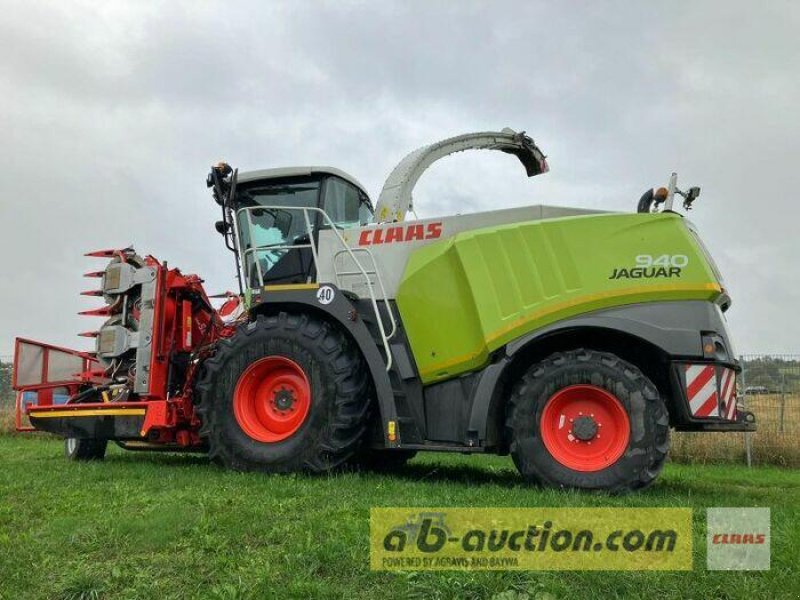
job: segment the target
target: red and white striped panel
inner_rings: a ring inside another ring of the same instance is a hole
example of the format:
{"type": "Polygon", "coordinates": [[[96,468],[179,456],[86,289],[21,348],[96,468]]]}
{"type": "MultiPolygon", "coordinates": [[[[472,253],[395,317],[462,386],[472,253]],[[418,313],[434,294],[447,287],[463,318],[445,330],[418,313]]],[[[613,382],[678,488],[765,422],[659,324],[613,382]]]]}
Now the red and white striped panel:
{"type": "Polygon", "coordinates": [[[697,418],[714,417],[719,417],[719,406],[717,386],[716,367],[713,365],[699,364],[686,365],[686,383],[687,395],[692,415],[697,418]]]}
{"type": "Polygon", "coordinates": [[[736,420],[736,375],[734,369],[722,369],[722,374],[720,378],[720,396],[722,411],[722,417],[728,420],[736,420]]]}

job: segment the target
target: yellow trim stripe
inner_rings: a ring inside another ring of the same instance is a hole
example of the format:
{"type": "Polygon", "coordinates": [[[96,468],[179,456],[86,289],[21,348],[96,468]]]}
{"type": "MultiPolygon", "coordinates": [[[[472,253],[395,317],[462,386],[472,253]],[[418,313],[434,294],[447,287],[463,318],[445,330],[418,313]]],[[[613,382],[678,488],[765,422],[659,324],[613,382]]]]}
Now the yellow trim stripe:
{"type": "Polygon", "coordinates": [[[611,290],[578,297],[556,304],[546,310],[533,315],[519,318],[487,336],[487,342],[492,342],[514,329],[531,321],[571,307],[613,297],[636,295],[643,293],[678,291],[710,291],[721,292],[721,287],[713,282],[706,284],[668,284],[636,287],[620,290],[611,290]]]}
{"type": "Polygon", "coordinates": [[[133,440],[127,440],[123,442],[126,447],[139,448],[158,449],[162,449],[166,446],[164,444],[152,443],[145,442],[133,440]]]}
{"type": "Polygon", "coordinates": [[[38,411],[35,409],[29,409],[29,416],[37,418],[77,417],[98,416],[142,416],[146,414],[146,409],[132,408],[134,409],[116,409],[82,410],[78,409],[74,410],[38,411]]]}
{"type": "MultiPolygon", "coordinates": [[[[554,305],[545,310],[515,319],[507,325],[487,335],[485,341],[487,346],[510,331],[526,324],[580,304],[586,304],[611,297],[632,296],[644,293],[676,291],[705,291],[721,293],[722,289],[720,285],[715,283],[697,284],[675,284],[654,285],[600,292],[571,299],[554,305]]],[[[470,360],[479,354],[483,350],[484,344],[477,349],[465,354],[437,363],[420,372],[422,377],[434,377],[443,370],[470,360]]]]}
{"type": "Polygon", "coordinates": [[[311,283],[307,284],[286,284],[266,285],[262,288],[266,291],[282,291],[305,290],[318,289],[321,285],[318,283],[311,283]]]}

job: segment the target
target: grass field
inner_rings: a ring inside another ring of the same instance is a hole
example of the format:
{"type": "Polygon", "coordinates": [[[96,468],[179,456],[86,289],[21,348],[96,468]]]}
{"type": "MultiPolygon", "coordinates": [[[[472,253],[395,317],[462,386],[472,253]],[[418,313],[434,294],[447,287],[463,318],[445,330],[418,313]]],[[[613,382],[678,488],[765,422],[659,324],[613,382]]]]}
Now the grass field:
{"type": "Polygon", "coordinates": [[[797,558],[800,553],[800,473],[774,468],[669,465],[653,489],[623,497],[537,489],[522,484],[508,458],[424,455],[395,475],[340,473],[328,476],[237,474],[208,465],[203,456],[129,453],[111,447],[106,462],[90,464],[66,463],[60,440],[38,436],[0,436],[0,598],[498,598],[507,599],[536,598],[790,598],[800,590],[797,558]],[[669,506],[694,508],[694,572],[371,572],[368,568],[368,515],[370,506],[669,506]],[[767,572],[710,572],[705,570],[705,506],[767,506],[772,508],[772,569],[767,572]]]}

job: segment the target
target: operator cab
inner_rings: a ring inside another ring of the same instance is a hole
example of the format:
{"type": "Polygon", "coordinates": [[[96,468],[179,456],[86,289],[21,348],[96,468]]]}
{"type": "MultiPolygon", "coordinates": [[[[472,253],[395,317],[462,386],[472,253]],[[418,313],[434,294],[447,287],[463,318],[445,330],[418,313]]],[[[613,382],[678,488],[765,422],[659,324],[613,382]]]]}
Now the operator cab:
{"type": "MultiPolygon", "coordinates": [[[[260,288],[265,285],[307,283],[315,280],[316,274],[312,244],[316,247],[320,230],[333,226],[342,229],[365,225],[373,220],[373,207],[363,187],[356,179],[344,172],[330,167],[294,167],[262,170],[233,174],[219,180],[223,188],[223,215],[225,220],[217,225],[217,229],[226,236],[227,247],[238,250],[244,282],[248,288],[260,288]],[[320,210],[324,211],[330,221],[326,220],[320,210]]],[[[214,186],[213,175],[220,168],[214,168],[209,180],[214,186]]]]}

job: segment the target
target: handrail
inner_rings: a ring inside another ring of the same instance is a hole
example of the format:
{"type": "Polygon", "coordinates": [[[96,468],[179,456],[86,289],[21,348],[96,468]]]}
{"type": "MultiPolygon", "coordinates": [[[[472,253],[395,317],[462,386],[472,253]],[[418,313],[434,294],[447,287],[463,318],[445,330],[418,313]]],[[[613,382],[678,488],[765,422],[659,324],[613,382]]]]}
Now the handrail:
{"type": "MultiPolygon", "coordinates": [[[[370,273],[374,273],[377,279],[380,288],[381,294],[385,304],[385,309],[389,317],[391,325],[391,331],[386,338],[391,339],[397,333],[397,324],[392,310],[388,300],[384,284],[376,263],[374,255],[369,248],[349,248],[351,254],[358,252],[363,252],[367,254],[372,262],[373,269],[370,273]]],[[[349,271],[341,272],[337,270],[336,263],[337,258],[341,255],[347,253],[347,250],[340,250],[334,254],[333,261],[334,269],[334,273],[337,279],[337,285],[340,285],[339,277],[343,275],[354,275],[359,272],[349,271]]]]}
{"type": "MultiPolygon", "coordinates": [[[[343,248],[350,256],[366,282],[372,306],[386,355],[386,370],[390,371],[392,364],[392,354],[388,342],[386,331],[381,316],[370,277],[340,233],[336,225],[322,208],[314,207],[259,205],[250,207],[242,207],[236,211],[237,221],[241,212],[247,213],[247,221],[250,228],[250,238],[253,239],[252,233],[253,229],[252,210],[267,210],[298,211],[302,212],[309,238],[309,243],[288,246],[293,249],[298,249],[302,247],[310,247],[317,272],[319,274],[319,263],[317,250],[313,241],[313,229],[309,215],[309,211],[320,214],[325,224],[330,226],[343,248]]],[[[251,252],[255,253],[259,250],[277,249],[274,245],[264,246],[254,246],[245,250],[243,257],[251,252]]],[[[264,286],[264,279],[259,260],[256,253],[256,262],[260,285],[264,286]]],[[[397,329],[393,317],[392,317],[393,328],[397,329]]]]}
{"type": "MultiPolygon", "coordinates": [[[[254,263],[255,262],[256,268],[258,275],[260,284],[263,288],[264,282],[263,273],[261,267],[257,254],[256,254],[254,263]]],[[[247,216],[250,239],[254,239],[252,235],[254,227],[252,220],[252,214],[248,209],[247,216]]],[[[251,249],[248,249],[244,254],[245,258],[247,256],[247,252],[251,249]]],[[[237,222],[238,220],[238,215],[242,208],[237,213],[237,222]]],[[[252,248],[252,250],[257,251],[257,248],[252,248]]],[[[248,275],[245,273],[245,277],[248,275]]]]}

